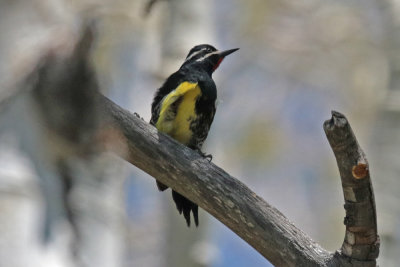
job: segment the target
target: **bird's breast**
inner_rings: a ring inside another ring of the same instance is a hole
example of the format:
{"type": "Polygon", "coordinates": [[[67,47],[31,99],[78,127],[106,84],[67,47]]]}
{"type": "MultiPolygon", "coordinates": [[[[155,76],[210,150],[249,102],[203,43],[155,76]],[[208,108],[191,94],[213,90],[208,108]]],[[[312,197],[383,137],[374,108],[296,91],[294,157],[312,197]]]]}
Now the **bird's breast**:
{"type": "Polygon", "coordinates": [[[179,105],[177,108],[176,116],[174,122],[173,130],[171,134],[170,133],[171,137],[184,144],[188,144],[192,137],[193,133],[191,129],[191,124],[197,119],[198,115],[196,112],[196,102],[202,95],[201,89],[198,85],[195,89],[190,91],[184,95],[183,95],[179,105]]]}

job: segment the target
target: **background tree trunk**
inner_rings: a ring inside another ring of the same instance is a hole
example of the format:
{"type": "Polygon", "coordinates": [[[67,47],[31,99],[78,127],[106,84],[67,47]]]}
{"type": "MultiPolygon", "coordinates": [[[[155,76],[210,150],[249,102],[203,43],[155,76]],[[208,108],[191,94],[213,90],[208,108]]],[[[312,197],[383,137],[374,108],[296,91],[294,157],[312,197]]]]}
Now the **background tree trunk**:
{"type": "Polygon", "coordinates": [[[399,136],[400,128],[400,20],[399,18],[400,10],[398,2],[389,0],[381,2],[381,7],[384,11],[386,15],[385,19],[386,27],[388,33],[386,47],[389,60],[390,69],[388,86],[385,90],[385,94],[383,102],[379,105],[379,109],[375,124],[373,129],[371,141],[371,151],[377,152],[370,156],[373,163],[373,167],[376,173],[380,173],[384,178],[384,182],[376,183],[376,189],[379,194],[377,205],[380,215],[378,221],[380,227],[382,243],[382,252],[379,263],[383,266],[396,266],[398,263],[397,259],[400,246],[400,232],[396,230],[400,222],[400,208],[398,204],[400,201],[399,187],[400,159],[400,140],[399,136]]]}

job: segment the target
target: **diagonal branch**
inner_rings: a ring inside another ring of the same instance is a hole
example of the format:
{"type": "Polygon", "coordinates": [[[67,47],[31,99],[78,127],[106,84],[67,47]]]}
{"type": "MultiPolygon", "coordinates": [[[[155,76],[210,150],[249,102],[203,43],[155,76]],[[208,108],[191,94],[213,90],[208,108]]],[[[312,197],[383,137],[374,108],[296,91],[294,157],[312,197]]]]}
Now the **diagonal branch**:
{"type": "MultiPolygon", "coordinates": [[[[348,195],[354,197],[364,204],[364,200],[368,199],[367,204],[374,205],[373,195],[369,177],[363,180],[356,180],[351,183],[344,179],[350,179],[347,174],[348,168],[352,167],[356,158],[360,164],[367,163],[345,118],[334,112],[331,121],[324,123],[328,138],[337,157],[340,171],[345,182],[346,186],[344,190],[345,194],[347,215],[348,229],[346,233],[346,241],[341,252],[331,254],[316,243],[304,233],[293,225],[285,216],[254,193],[244,184],[217,166],[200,157],[197,153],[159,132],[152,126],[115,104],[104,96],[100,96],[99,101],[104,115],[108,116],[107,127],[118,133],[113,139],[119,142],[119,146],[111,146],[122,148],[115,152],[126,160],[193,201],[220,221],[252,246],[274,265],[281,266],[354,266],[365,261],[369,264],[375,264],[377,253],[370,252],[367,257],[362,257],[358,252],[367,240],[375,244],[376,238],[376,223],[375,208],[371,209],[366,205],[353,205],[347,201],[348,195]],[[357,214],[363,223],[370,220],[375,221],[371,226],[375,232],[364,232],[360,231],[357,214]],[[366,187],[353,187],[362,191],[349,191],[354,183],[366,185],[366,187]],[[350,210],[360,212],[351,216],[350,210]],[[359,199],[358,194],[369,197],[359,199]],[[342,128],[338,122],[342,122],[346,127],[342,128]],[[349,247],[354,249],[349,253],[349,247]],[[366,192],[365,188],[371,189],[366,192]]],[[[363,177],[362,169],[356,167],[352,172],[363,177]]]]}
{"type": "Polygon", "coordinates": [[[124,153],[117,152],[126,160],[193,201],[228,227],[258,251],[272,263],[278,266],[322,266],[325,260],[329,257],[329,253],[322,248],[296,227],[283,215],[276,209],[267,203],[253,192],[244,184],[220,168],[204,159],[197,153],[159,132],[152,126],[123,109],[104,97],[100,97],[106,115],[111,113],[112,127],[118,127],[124,136],[120,141],[124,142],[127,149],[124,153]]]}

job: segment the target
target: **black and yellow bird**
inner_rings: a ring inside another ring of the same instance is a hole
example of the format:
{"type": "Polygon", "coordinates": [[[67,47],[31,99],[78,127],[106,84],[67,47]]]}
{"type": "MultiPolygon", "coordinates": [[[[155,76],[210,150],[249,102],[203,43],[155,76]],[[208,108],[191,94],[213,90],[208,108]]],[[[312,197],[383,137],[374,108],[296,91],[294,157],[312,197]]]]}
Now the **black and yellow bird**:
{"type": "MultiPolygon", "coordinates": [[[[207,136],[216,111],[215,103],[217,98],[217,91],[216,86],[212,78],[212,73],[218,68],[224,57],[234,52],[239,49],[234,49],[223,51],[219,51],[210,45],[204,44],[195,47],[191,49],[184,62],[178,71],[169,76],[162,86],[156,91],[151,108],[152,114],[150,123],[155,126],[160,131],[167,134],[176,140],[192,149],[197,150],[202,156],[211,158],[210,155],[205,155],[201,150],[202,145],[207,136]]],[[[196,226],[198,226],[198,206],[177,192],[172,191],[173,199],[180,214],[183,214],[188,226],[190,226],[190,212],[192,211],[196,226]]],[[[160,191],[167,190],[167,186],[157,181],[157,186],[160,191]]]]}

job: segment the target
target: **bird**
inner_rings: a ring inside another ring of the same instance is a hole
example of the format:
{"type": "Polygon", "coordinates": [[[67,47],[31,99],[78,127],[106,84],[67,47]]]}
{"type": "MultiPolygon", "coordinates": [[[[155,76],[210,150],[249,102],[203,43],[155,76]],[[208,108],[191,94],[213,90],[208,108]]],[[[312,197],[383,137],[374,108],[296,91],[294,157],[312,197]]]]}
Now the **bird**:
{"type": "MultiPolygon", "coordinates": [[[[202,156],[212,161],[212,156],[204,153],[201,149],[210,129],[216,110],[217,89],[214,81],[212,77],[213,72],[217,69],[226,56],[238,50],[238,48],[221,51],[208,44],[202,44],[194,47],[190,50],[185,60],[179,69],[168,77],[161,87],[155,93],[151,107],[151,117],[150,124],[154,125],[159,131],[165,133],[179,142],[196,151],[202,156]]],[[[188,227],[190,227],[191,219],[190,213],[192,212],[196,228],[199,224],[198,215],[198,206],[187,198],[172,189],[172,197],[180,214],[183,214],[188,227]]],[[[164,191],[169,187],[162,183],[156,180],[159,191],[164,191]]]]}

